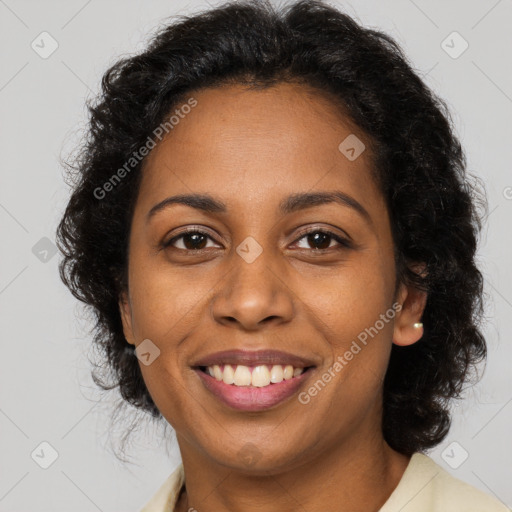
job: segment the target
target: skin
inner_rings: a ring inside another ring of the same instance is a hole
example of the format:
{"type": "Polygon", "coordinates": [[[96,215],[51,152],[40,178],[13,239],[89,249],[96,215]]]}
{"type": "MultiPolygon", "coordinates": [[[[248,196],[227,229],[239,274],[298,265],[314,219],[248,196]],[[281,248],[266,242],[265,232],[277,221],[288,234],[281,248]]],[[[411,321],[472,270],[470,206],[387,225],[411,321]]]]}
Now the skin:
{"type": "Polygon", "coordinates": [[[119,303],[127,342],[136,345],[149,338],[162,352],[149,366],[139,363],[145,383],[158,408],[176,432],[186,476],[186,492],[181,494],[176,510],[181,512],[193,507],[200,512],[329,510],[377,512],[397,485],[410,459],[389,448],[381,433],[382,387],[392,344],[411,345],[424,333],[412,324],[420,322],[426,299],[425,293],[401,284],[395,296],[395,270],[390,222],[384,198],[371,175],[371,153],[365,135],[347,119],[328,97],[303,85],[288,83],[257,91],[238,85],[199,90],[191,94],[198,103],[148,155],[132,221],[129,249],[129,286],[119,303]],[[301,404],[295,396],[265,411],[248,413],[228,408],[209,393],[190,365],[202,356],[225,349],[280,349],[313,359],[317,366],[303,391],[319,379],[350,347],[353,340],[396,303],[403,308],[308,404],[301,404]],[[364,206],[369,220],[351,207],[334,202],[312,206],[284,215],[277,210],[279,202],[293,193],[340,190],[364,206]],[[145,220],[150,208],[171,195],[206,193],[227,204],[226,213],[206,213],[186,205],[173,204],[145,220]],[[353,132],[368,147],[355,161],[349,161],[338,149],[340,142],[353,132]],[[352,240],[352,248],[343,247],[333,238],[315,240],[300,233],[301,228],[323,229],[352,240]],[[235,249],[250,235],[264,251],[250,264],[235,249]],[[212,238],[199,238],[200,252],[190,236],[175,240],[174,247],[162,248],[162,243],[180,234],[188,227],[198,228],[212,238]],[[251,466],[241,457],[250,440],[257,454],[251,466]]]}

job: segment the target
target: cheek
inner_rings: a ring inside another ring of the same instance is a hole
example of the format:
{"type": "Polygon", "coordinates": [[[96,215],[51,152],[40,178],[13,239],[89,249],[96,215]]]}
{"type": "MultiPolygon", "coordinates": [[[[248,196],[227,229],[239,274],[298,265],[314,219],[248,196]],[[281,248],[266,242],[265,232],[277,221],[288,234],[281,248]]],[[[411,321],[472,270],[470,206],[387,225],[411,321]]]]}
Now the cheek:
{"type": "Polygon", "coordinates": [[[316,296],[310,292],[309,297],[315,296],[314,316],[318,316],[317,326],[323,336],[326,350],[330,352],[331,356],[315,381],[307,392],[311,398],[316,395],[329,398],[312,399],[317,414],[328,413],[335,424],[354,427],[369,411],[379,407],[383,382],[388,364],[392,341],[394,311],[391,307],[389,292],[386,288],[383,280],[374,275],[372,279],[363,279],[360,273],[348,274],[337,282],[330,281],[331,288],[324,294],[316,296]],[[326,382],[324,391],[324,384],[317,381],[326,382]]]}
{"type": "Polygon", "coordinates": [[[362,258],[355,259],[335,273],[314,280],[302,279],[302,299],[307,305],[306,311],[311,311],[310,317],[324,337],[325,346],[331,353],[328,372],[334,374],[333,382],[340,408],[352,406],[358,408],[358,403],[370,403],[377,395],[387,368],[392,343],[393,321],[396,311],[392,307],[394,287],[394,270],[388,259],[371,257],[376,251],[362,258]],[[333,368],[337,360],[339,365],[333,368]]]}
{"type": "MultiPolygon", "coordinates": [[[[312,311],[313,316],[321,320],[319,326],[325,325],[323,329],[331,334],[333,344],[342,346],[348,341],[356,338],[359,333],[372,326],[391,307],[394,289],[393,282],[393,270],[386,262],[362,258],[358,261],[354,260],[345,266],[340,266],[338,271],[313,278],[301,277],[296,286],[301,290],[301,301],[307,304],[307,309],[312,311]]],[[[392,327],[389,322],[379,330],[390,334],[392,327]]]]}
{"type": "Polygon", "coordinates": [[[179,339],[179,333],[187,331],[187,327],[196,322],[199,311],[207,299],[207,292],[214,284],[214,280],[204,275],[190,274],[187,270],[177,269],[171,269],[165,266],[135,266],[130,279],[130,293],[132,301],[132,315],[136,337],[165,340],[167,344],[172,339],[179,339]]]}
{"type": "Polygon", "coordinates": [[[190,401],[194,399],[192,395],[186,391],[180,377],[179,368],[172,356],[175,351],[164,350],[156,360],[149,366],[140,365],[142,376],[149,393],[157,407],[166,419],[176,431],[189,430],[185,426],[190,424],[194,419],[193,409],[190,401]]]}

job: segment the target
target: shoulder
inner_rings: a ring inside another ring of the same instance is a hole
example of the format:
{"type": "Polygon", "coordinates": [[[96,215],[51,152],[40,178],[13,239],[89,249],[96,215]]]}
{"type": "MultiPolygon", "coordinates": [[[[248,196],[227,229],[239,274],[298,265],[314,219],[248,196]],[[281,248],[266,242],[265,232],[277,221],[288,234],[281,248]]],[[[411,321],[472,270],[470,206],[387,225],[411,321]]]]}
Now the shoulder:
{"type": "Polygon", "coordinates": [[[420,453],[415,453],[412,457],[408,466],[397,487],[379,512],[492,512],[511,512],[508,508],[495,498],[464,482],[454,477],[435,462],[429,457],[420,453]]]}
{"type": "MultiPolygon", "coordinates": [[[[415,453],[412,457],[398,485],[379,512],[512,512],[506,506],[493,497],[454,477],[426,455],[415,453]]],[[[184,465],[180,464],[161,486],[140,512],[172,512],[184,482],[184,465]]]]}
{"type": "Polygon", "coordinates": [[[184,483],[184,470],[183,465],[181,462],[180,465],[174,470],[142,509],[140,512],[173,512],[181,489],[184,483]]]}

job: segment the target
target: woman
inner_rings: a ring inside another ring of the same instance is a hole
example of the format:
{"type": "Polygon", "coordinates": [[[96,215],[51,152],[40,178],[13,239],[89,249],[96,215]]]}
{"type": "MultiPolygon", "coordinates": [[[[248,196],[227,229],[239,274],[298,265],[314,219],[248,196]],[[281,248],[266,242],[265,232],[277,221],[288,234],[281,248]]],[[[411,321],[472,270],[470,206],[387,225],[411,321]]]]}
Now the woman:
{"type": "Polygon", "coordinates": [[[480,220],[475,205],[478,198],[465,179],[465,156],[452,131],[447,108],[412,71],[400,49],[387,35],[360,27],[352,19],[320,1],[303,0],[279,11],[262,1],[230,3],[165,27],[142,54],[119,61],[104,75],[102,95],[91,108],[90,135],[76,164],[79,178],[57,233],[62,252],[61,275],[76,297],[92,307],[97,316],[96,341],[111,369],[112,383],[98,381],[105,390],[118,386],[125,401],[173,426],[183,461],[143,509],[147,512],[292,510],[381,511],[506,511],[498,501],[450,476],[422,452],[442,442],[449,429],[448,400],[458,397],[472,367],[486,356],[485,342],[478,325],[482,312],[482,277],[474,262],[480,220]]]}

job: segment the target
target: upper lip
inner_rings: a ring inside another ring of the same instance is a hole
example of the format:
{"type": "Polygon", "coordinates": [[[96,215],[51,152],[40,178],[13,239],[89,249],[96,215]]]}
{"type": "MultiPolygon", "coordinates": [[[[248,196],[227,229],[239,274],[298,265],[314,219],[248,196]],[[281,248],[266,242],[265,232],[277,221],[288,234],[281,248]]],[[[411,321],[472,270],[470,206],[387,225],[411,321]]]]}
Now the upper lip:
{"type": "Polygon", "coordinates": [[[227,350],[208,355],[197,360],[192,366],[194,367],[220,365],[225,364],[251,366],[266,365],[291,365],[295,368],[304,368],[315,365],[313,360],[282,351],[274,350],[261,350],[257,351],[241,350],[227,350]]]}

